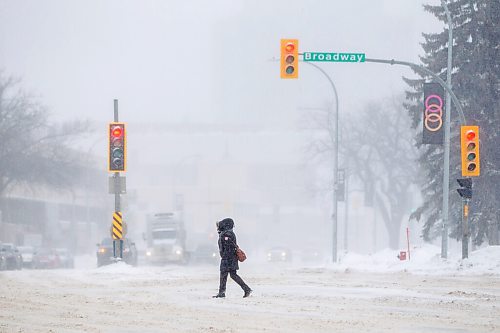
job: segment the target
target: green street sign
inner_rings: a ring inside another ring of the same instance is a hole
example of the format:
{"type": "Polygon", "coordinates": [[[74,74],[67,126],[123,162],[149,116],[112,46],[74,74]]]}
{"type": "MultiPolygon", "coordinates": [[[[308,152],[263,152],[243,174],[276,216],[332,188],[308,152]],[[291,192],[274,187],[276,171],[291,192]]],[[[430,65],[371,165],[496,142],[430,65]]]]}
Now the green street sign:
{"type": "Polygon", "coordinates": [[[307,52],[303,52],[303,60],[310,62],[365,62],[365,53],[329,53],[307,52]]]}

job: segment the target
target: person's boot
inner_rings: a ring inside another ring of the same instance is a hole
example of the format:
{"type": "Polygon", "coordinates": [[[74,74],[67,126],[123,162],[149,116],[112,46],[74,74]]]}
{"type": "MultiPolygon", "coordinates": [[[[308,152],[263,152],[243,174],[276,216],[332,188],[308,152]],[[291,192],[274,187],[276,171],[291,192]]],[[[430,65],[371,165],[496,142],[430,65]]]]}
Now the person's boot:
{"type": "Polygon", "coordinates": [[[244,291],[244,295],[243,298],[249,297],[252,291],[252,289],[248,288],[244,291]]]}
{"type": "Polygon", "coordinates": [[[213,298],[225,298],[225,293],[223,292],[219,292],[218,294],[213,296],[213,298]]]}

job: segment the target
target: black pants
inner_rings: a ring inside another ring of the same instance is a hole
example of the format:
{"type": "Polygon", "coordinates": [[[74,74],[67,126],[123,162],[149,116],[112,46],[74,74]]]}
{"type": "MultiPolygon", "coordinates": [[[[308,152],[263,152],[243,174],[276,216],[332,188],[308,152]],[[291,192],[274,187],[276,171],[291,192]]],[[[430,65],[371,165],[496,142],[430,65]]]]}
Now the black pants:
{"type": "Polygon", "coordinates": [[[220,272],[220,280],[219,293],[225,293],[228,274],[229,274],[234,281],[245,291],[247,291],[250,289],[243,280],[237,273],[235,269],[234,271],[232,271],[220,272]]]}

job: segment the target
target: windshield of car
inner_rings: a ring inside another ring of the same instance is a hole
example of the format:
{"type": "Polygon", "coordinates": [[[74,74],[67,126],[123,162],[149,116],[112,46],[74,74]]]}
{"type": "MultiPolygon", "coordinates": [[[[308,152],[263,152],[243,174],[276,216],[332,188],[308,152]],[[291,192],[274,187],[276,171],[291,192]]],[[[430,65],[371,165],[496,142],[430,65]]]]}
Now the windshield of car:
{"type": "Polygon", "coordinates": [[[68,254],[68,250],[67,249],[59,248],[57,250],[56,248],[56,253],[60,255],[66,255],[68,254]]]}
{"type": "Polygon", "coordinates": [[[111,246],[112,244],[112,239],[110,238],[105,238],[101,243],[101,245],[106,246],[111,246]]]}
{"type": "Polygon", "coordinates": [[[177,232],[174,230],[156,230],[158,231],[153,231],[152,234],[153,239],[175,239],[177,235],[177,232]]]}
{"type": "Polygon", "coordinates": [[[1,249],[7,251],[11,251],[13,248],[14,247],[10,244],[2,244],[1,249]]]}
{"type": "Polygon", "coordinates": [[[50,255],[52,254],[52,250],[45,248],[42,248],[38,249],[35,253],[38,255],[50,255]]]}
{"type": "Polygon", "coordinates": [[[21,253],[25,254],[29,253],[33,253],[34,251],[35,250],[31,247],[23,246],[22,247],[18,247],[18,249],[21,253]]]}

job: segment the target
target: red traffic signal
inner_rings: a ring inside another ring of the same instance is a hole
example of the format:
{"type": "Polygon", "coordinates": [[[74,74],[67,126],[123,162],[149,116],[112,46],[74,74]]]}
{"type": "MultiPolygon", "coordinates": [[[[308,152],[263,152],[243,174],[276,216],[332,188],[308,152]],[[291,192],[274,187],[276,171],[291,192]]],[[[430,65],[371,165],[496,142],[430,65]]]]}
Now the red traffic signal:
{"type": "Polygon", "coordinates": [[[118,126],[114,126],[112,130],[112,136],[116,138],[121,136],[123,132],[122,127],[117,125],[118,126]]]}
{"type": "Polygon", "coordinates": [[[288,52],[293,52],[295,50],[295,46],[292,42],[288,42],[290,43],[287,43],[285,47],[287,53],[288,52]]]}

